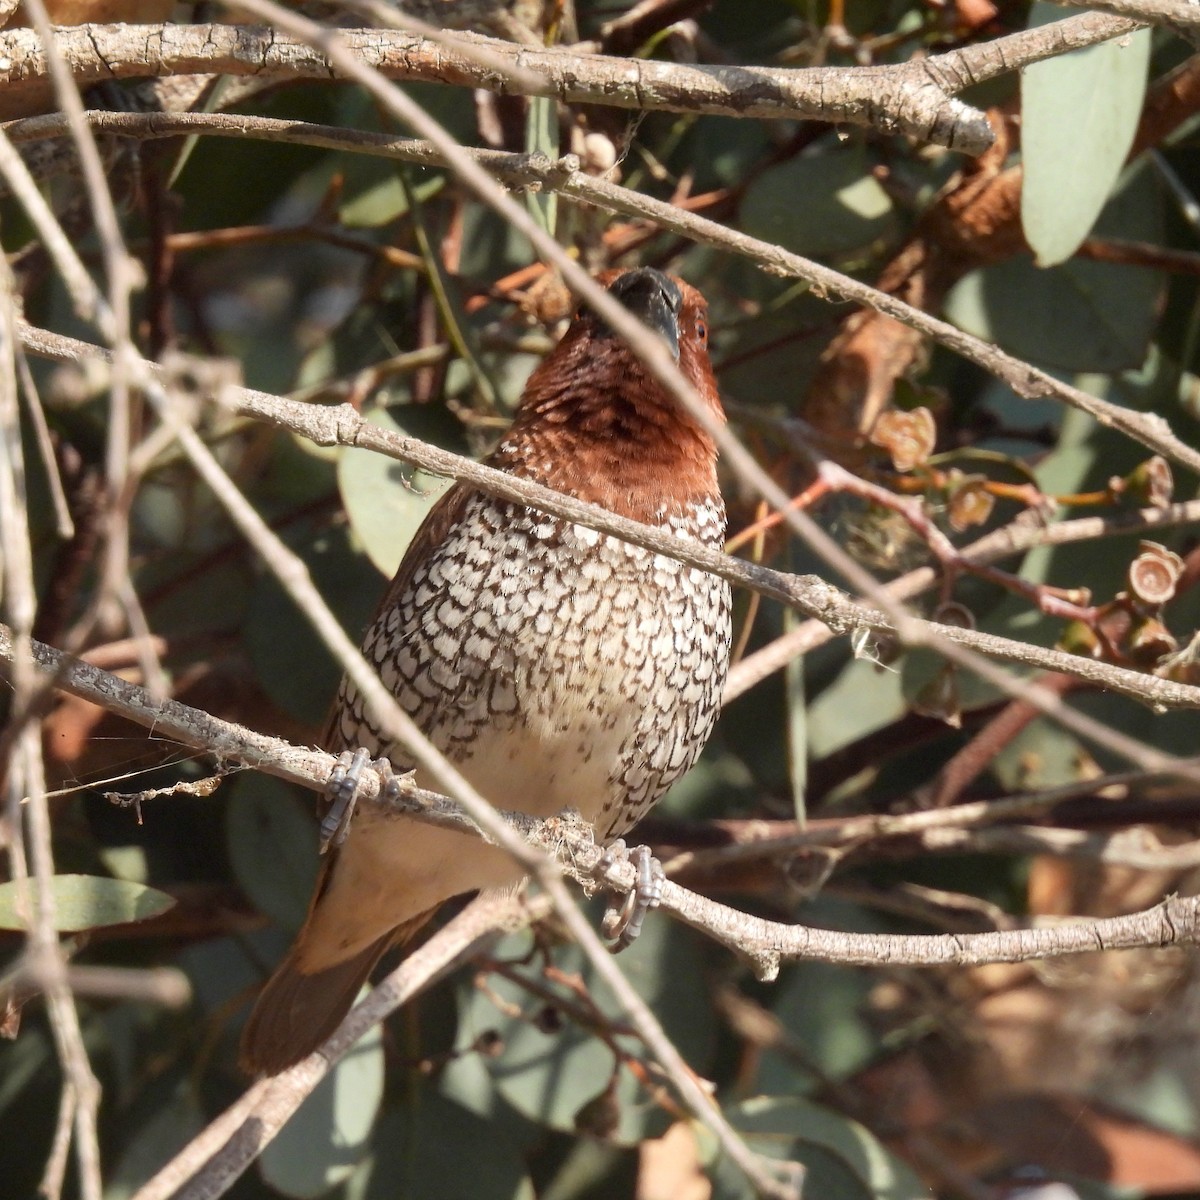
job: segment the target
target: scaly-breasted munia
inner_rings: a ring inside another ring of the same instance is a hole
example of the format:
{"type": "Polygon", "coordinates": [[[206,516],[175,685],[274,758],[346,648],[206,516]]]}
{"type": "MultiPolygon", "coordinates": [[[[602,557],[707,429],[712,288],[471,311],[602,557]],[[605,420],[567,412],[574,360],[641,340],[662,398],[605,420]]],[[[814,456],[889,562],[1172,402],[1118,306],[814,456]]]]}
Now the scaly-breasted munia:
{"type": "MultiPolygon", "coordinates": [[[[546,818],[568,807],[578,809],[602,842],[632,827],[696,761],[716,722],[729,659],[732,606],[727,582],[669,558],[457,483],[434,506],[409,547],[363,643],[364,655],[415,722],[478,790],[496,805],[546,818]]],[[[726,525],[713,441],[598,316],[584,309],[529,380],[511,429],[488,461],[498,468],[710,547],[722,547],[726,525]]],[[[383,951],[410,939],[448,899],[464,893],[513,886],[523,873],[506,853],[465,835],[366,807],[355,815],[346,841],[327,858],[304,927],[257,1001],[242,1038],[242,1064],[253,1073],[275,1073],[310,1053],[335,1029],[383,951]]],[[[707,304],[694,287],[645,267],[603,276],[611,295],[668,341],[683,373],[718,418],[722,412],[707,349],[707,304]]],[[[325,741],[332,752],[361,746],[405,770],[405,749],[385,739],[352,683],[343,680],[325,741]]]]}

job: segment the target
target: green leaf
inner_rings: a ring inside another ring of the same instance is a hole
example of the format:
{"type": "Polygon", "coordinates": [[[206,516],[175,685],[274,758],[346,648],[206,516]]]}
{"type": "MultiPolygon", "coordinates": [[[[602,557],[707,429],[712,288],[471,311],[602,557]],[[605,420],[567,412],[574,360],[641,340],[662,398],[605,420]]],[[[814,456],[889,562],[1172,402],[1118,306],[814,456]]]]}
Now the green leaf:
{"type": "MultiPolygon", "coordinates": [[[[95,928],[139,921],[159,915],[175,905],[174,898],[159,890],[134,882],[98,876],[66,874],[52,877],[50,882],[55,911],[55,928],[60,932],[77,932],[95,928]]],[[[14,880],[0,885],[0,929],[27,930],[36,908],[37,885],[31,880],[25,883],[14,880]]]]}
{"type": "MultiPolygon", "coordinates": [[[[879,1052],[879,1040],[867,1019],[869,993],[877,981],[870,972],[819,962],[800,962],[787,967],[770,997],[770,1010],[786,1031],[790,1043],[802,1050],[802,1061],[777,1048],[764,1049],[754,1081],[754,1090],[770,1094],[794,1094],[813,1090],[824,1079],[847,1080],[879,1052]]],[[[822,898],[804,908],[804,921],[820,927],[886,929],[865,912],[862,920],[853,920],[843,907],[822,898]]]]}
{"type": "Polygon", "coordinates": [[[361,1191],[361,1200],[395,1200],[398,1196],[429,1200],[534,1200],[534,1192],[518,1152],[492,1121],[484,1119],[422,1084],[401,1111],[389,1111],[382,1116],[373,1140],[374,1148],[365,1186],[361,1191]]]}
{"type": "Polygon", "coordinates": [[[236,881],[257,907],[290,933],[298,930],[305,916],[316,879],[318,863],[317,825],[288,784],[268,776],[256,774],[240,776],[227,808],[226,829],[229,855],[236,881]]]}
{"type": "MultiPolygon", "coordinates": [[[[831,1110],[799,1098],[758,1097],[740,1105],[727,1112],[733,1126],[742,1132],[751,1148],[767,1156],[803,1164],[806,1169],[804,1195],[830,1200],[923,1200],[930,1192],[910,1168],[893,1155],[863,1126],[831,1110]]],[[[747,1194],[738,1170],[723,1159],[715,1173],[713,1200],[727,1200],[747,1194]]]]}
{"type": "Polygon", "coordinates": [[[1043,790],[1079,783],[1093,764],[1079,740],[1054,722],[1039,718],[1024,728],[991,760],[990,769],[1006,790],[1043,790]]]}
{"type": "MultiPolygon", "coordinates": [[[[409,543],[437,498],[449,485],[449,481],[408,467],[394,459],[370,450],[347,448],[342,452],[338,466],[338,483],[352,529],[373,563],[388,577],[394,574],[409,543]]],[[[397,419],[394,411],[375,410],[367,414],[372,423],[396,433],[421,436],[422,411],[411,407],[403,410],[404,425],[397,419]]]]}
{"type": "MultiPolygon", "coordinates": [[[[527,102],[527,108],[525,148],[527,154],[542,154],[553,160],[559,158],[559,131],[557,102],[553,97],[533,96],[527,102]]],[[[528,208],[535,221],[551,237],[555,236],[557,217],[557,192],[552,189],[538,191],[530,190],[525,193],[528,208]]]]}
{"type": "MultiPolygon", "coordinates": [[[[467,1053],[485,1033],[498,1039],[499,1052],[485,1061],[502,1096],[523,1115],[545,1126],[573,1133],[577,1114],[603,1092],[613,1072],[614,1055],[606,1043],[570,1019],[570,1007],[578,1002],[572,992],[559,992],[564,1001],[561,1009],[510,981],[493,975],[488,982],[493,991],[516,1010],[499,1010],[491,996],[466,982],[460,989],[459,1049],[467,1053]]],[[[712,1046],[715,1019],[710,1005],[696,1003],[706,992],[706,982],[693,936],[687,930],[650,916],[639,940],[621,956],[620,965],[633,987],[654,1009],[672,1040],[694,1068],[702,1071],[712,1046]]],[[[622,1068],[615,1099],[617,1125],[608,1140],[622,1146],[662,1132],[669,1118],[651,1101],[630,1072],[622,1068]]],[[[558,947],[553,959],[560,970],[581,975],[588,992],[613,1023],[621,1022],[621,1010],[606,986],[597,979],[577,946],[558,947]]],[[[528,955],[528,936],[515,935],[501,942],[494,953],[501,960],[518,960],[528,955]]],[[[540,956],[534,962],[516,967],[543,986],[540,956]]],[[[632,1056],[644,1053],[637,1041],[623,1037],[619,1042],[632,1056]]]]}
{"type": "MultiPolygon", "coordinates": [[[[373,228],[386,226],[409,212],[408,196],[398,176],[395,164],[365,156],[351,155],[344,169],[345,183],[344,197],[339,212],[340,222],[349,228],[373,228]]],[[[430,200],[445,188],[445,176],[438,175],[432,178],[423,178],[412,188],[419,202],[430,200]]]]}
{"type": "MultiPolygon", "coordinates": [[[[807,729],[809,752],[812,759],[822,758],[847,744],[896,720],[906,709],[899,672],[893,666],[883,666],[874,660],[874,647],[868,641],[862,651],[863,657],[858,657],[846,665],[834,682],[822,690],[808,706],[807,729]]],[[[875,764],[863,762],[863,770],[871,769],[875,764]]]]}
{"type": "MultiPolygon", "coordinates": [[[[795,818],[801,825],[805,824],[807,808],[806,798],[808,777],[808,745],[807,702],[805,680],[806,675],[803,656],[795,656],[785,666],[786,716],[786,727],[789,771],[792,788],[792,801],[795,818]]],[[[791,629],[800,621],[791,610],[786,610],[784,616],[785,629],[791,629]]]]}
{"type": "Polygon", "coordinates": [[[887,233],[894,222],[891,199],[869,172],[869,163],[861,146],[837,146],[824,152],[793,159],[763,173],[748,189],[741,205],[741,222],[745,232],[810,257],[842,256],[863,249],[887,233]]]}
{"type": "MultiPolygon", "coordinates": [[[[1040,267],[1054,266],[1070,257],[1089,233],[1116,182],[1132,144],[1143,103],[1151,44],[1151,30],[1145,27],[1123,37],[1036,63],[1021,71],[1021,143],[1024,170],[1020,210],[1024,232],[1040,267]]],[[[1064,19],[1060,6],[1040,1],[1031,7],[1030,27],[1064,19]]]]}
{"type": "MultiPolygon", "coordinates": [[[[264,571],[256,580],[242,632],[258,678],[272,701],[290,714],[317,726],[327,713],[342,672],[308,621],[272,574],[264,571]]],[[[287,541],[305,561],[315,584],[354,641],[358,641],[382,590],[378,574],[369,561],[351,545],[351,532],[342,525],[316,532],[314,522],[292,524],[287,531],[287,541]]]]}
{"type": "MultiPolygon", "coordinates": [[[[968,332],[995,343],[1011,353],[1044,366],[1069,371],[1115,372],[1142,366],[1156,324],[1164,276],[1156,270],[1073,258],[1062,266],[1040,269],[1024,256],[967,275],[951,291],[944,306],[947,317],[968,332]]],[[[1154,243],[1161,241],[1161,210],[1158,187],[1151,172],[1142,167],[1125,180],[1102,213],[1096,228],[1098,235],[1154,243]]]]}
{"type": "Polygon", "coordinates": [[[281,1193],[304,1200],[322,1195],[348,1178],[368,1152],[370,1136],[383,1095],[384,1063],[381,1026],[372,1027],[325,1077],[260,1156],[260,1169],[265,1180],[281,1193]]]}

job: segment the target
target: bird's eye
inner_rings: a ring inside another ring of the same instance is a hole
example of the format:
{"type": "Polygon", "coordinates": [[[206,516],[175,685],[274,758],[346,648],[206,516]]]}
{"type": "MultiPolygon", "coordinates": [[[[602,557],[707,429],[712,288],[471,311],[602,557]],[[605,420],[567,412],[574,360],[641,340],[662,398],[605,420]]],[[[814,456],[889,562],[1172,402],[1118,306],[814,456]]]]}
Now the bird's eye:
{"type": "Polygon", "coordinates": [[[707,341],[707,327],[705,321],[698,321],[695,328],[697,339],[703,343],[707,341]]]}

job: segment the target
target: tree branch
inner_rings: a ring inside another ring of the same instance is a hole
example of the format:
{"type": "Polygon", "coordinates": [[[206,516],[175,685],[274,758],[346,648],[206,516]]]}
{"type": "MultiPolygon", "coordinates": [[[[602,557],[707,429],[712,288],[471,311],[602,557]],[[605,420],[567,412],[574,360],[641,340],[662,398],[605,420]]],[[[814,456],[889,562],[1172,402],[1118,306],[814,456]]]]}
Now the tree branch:
{"type": "Polygon", "coordinates": [[[1052,2],[1070,7],[1080,7],[1092,10],[1097,14],[1105,13],[1147,24],[1161,25],[1194,42],[1200,30],[1200,9],[1188,0],[1052,0],[1052,2]]]}
{"type": "MultiPolygon", "coordinates": [[[[858,602],[817,576],[787,574],[683,541],[671,533],[615,515],[603,509],[371,423],[349,405],[316,406],[240,387],[225,387],[216,399],[234,412],[290,430],[324,446],[340,445],[372,449],[436,474],[467,482],[490,494],[576,522],[757,591],[822,622],[840,635],[866,630],[895,635],[897,626],[890,616],[858,602]]],[[[944,641],[1020,666],[1059,671],[1157,708],[1200,708],[1200,688],[1168,680],[1059,651],[985,633],[932,622],[915,621],[916,631],[933,642],[944,641]]],[[[21,343],[32,353],[67,363],[108,357],[100,347],[20,323],[21,343]]],[[[1162,770],[1174,761],[1160,755],[1144,761],[1143,765],[1162,770]]],[[[1120,740],[1114,730],[1104,730],[1105,745],[1115,748],[1120,740]]],[[[146,362],[145,368],[162,378],[162,367],[146,362]]]]}
{"type": "MultiPolygon", "coordinates": [[[[965,935],[866,935],[772,922],[728,907],[667,882],[661,907],[749,960],[763,979],[773,978],[783,960],[808,959],[858,965],[971,965],[986,962],[1012,962],[1108,949],[1196,942],[1200,937],[1200,897],[1168,900],[1138,914],[1102,920],[1085,920],[1049,927],[965,935]]],[[[322,792],[337,760],[326,752],[298,747],[248,730],[175,701],[156,701],[146,690],[35,642],[32,649],[37,670],[58,686],[190,746],[322,792]]],[[[567,814],[543,822],[518,811],[498,814],[527,844],[553,856],[564,872],[591,891],[602,855],[589,826],[567,814]]],[[[370,767],[363,769],[361,802],[492,841],[452,800],[401,780],[401,797],[393,802],[382,794],[386,783],[370,767]]],[[[627,893],[637,881],[634,865],[620,860],[604,874],[604,885],[627,893]]],[[[0,625],[0,662],[11,662],[13,652],[11,632],[0,625]]],[[[930,813],[898,818],[902,832],[930,824],[930,813]]],[[[939,821],[952,820],[953,808],[931,815],[939,821]]]]}
{"type": "Polygon", "coordinates": [[[285,1072],[259,1082],[195,1138],[135,1194],[134,1200],[162,1200],[221,1196],[247,1168],[333,1066],[343,1058],[361,1036],[415,996],[488,947],[499,936],[548,913],[550,905],[541,901],[528,905],[513,897],[475,901],[409,956],[358,1005],[320,1049],[285,1072]]]}
{"type": "MultiPolygon", "coordinates": [[[[1098,423],[1118,430],[1156,452],[1200,475],[1200,451],[1178,437],[1159,414],[1132,410],[1079,389],[938,318],[847,275],[657,199],[585,174],[572,155],[552,162],[544,157],[463,148],[461,152],[511,187],[535,184],[580,202],[637,219],[647,220],[696,242],[741,254],[770,274],[807,280],[821,296],[847,300],[883,312],[982,367],[1024,399],[1052,397],[1091,415],[1098,423]]],[[[86,115],[95,128],[136,137],[155,138],[195,133],[234,137],[260,137],[289,143],[350,150],[427,165],[444,165],[447,159],[426,142],[304,123],[224,114],[120,114],[92,112],[86,115]]],[[[58,135],[64,127],[60,117],[44,116],[13,122],[4,128],[14,143],[58,135]]]]}
{"type": "MultiPolygon", "coordinates": [[[[430,38],[397,30],[345,29],[338,33],[353,55],[389,78],[555,97],[565,102],[609,105],[643,111],[668,111],[772,119],[812,119],[874,127],[978,155],[992,143],[992,133],[983,114],[953,98],[952,92],[1050,56],[1118,36],[1133,23],[1101,14],[1088,14],[1056,25],[1052,35],[1038,29],[922,63],[876,67],[787,69],[750,66],[709,66],[584,54],[565,49],[538,49],[470,34],[430,38]]],[[[302,40],[262,25],[92,25],[58,29],[56,38],[72,74],[80,85],[152,75],[223,74],[271,81],[338,78],[339,73],[328,57],[302,40]]],[[[49,71],[45,50],[31,31],[20,29],[0,33],[0,87],[16,91],[41,86],[49,71]]]]}
{"type": "MultiPolygon", "coordinates": [[[[1028,510],[1010,523],[983,536],[960,551],[964,560],[987,565],[1041,546],[1056,546],[1200,523],[1200,499],[1154,508],[1066,520],[1046,525],[1039,515],[1028,510]]],[[[795,658],[827,642],[834,634],[829,628],[814,620],[795,627],[731,667],[723,700],[726,704],[744,693],[795,658]]],[[[937,570],[931,566],[921,566],[883,585],[897,602],[909,601],[937,584],[937,570]]]]}

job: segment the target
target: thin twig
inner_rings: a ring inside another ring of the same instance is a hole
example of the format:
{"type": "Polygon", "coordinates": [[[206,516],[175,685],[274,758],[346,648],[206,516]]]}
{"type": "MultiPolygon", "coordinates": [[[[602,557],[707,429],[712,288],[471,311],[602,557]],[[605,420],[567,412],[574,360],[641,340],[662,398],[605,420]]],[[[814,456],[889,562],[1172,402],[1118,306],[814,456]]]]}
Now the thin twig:
{"type": "MultiPolygon", "coordinates": [[[[380,428],[348,405],[318,406],[228,385],[218,399],[231,410],[301,434],[319,445],[339,445],[373,449],[430,472],[461,480],[501,498],[560,516],[748,587],[818,620],[838,635],[870,630],[893,635],[897,629],[891,617],[854,601],[821,578],[785,573],[729,556],[608,512],[601,508],[415,439],[380,428]]],[[[1015,640],[951,626],[914,620],[913,625],[920,638],[941,645],[954,644],[1023,666],[1066,673],[1157,708],[1200,708],[1200,688],[1015,640]]],[[[22,343],[29,352],[64,362],[105,357],[105,352],[96,346],[23,324],[19,327],[22,343]]],[[[1099,724],[1088,734],[1124,754],[1114,732],[1099,724]]],[[[1163,758],[1138,759],[1149,769],[1161,769],[1163,758]]],[[[162,371],[153,364],[145,364],[150,372],[162,371]]]]}
{"type": "Polygon", "coordinates": [[[82,171],[84,190],[101,248],[107,280],[107,307],[112,319],[107,336],[114,353],[110,384],[105,458],[106,518],[104,529],[104,548],[98,592],[101,606],[110,596],[117,601],[120,590],[132,591],[129,579],[128,507],[133,497],[129,466],[133,421],[128,362],[137,355],[131,339],[131,297],[142,275],[125,246],[106,171],[91,128],[84,119],[84,108],[76,82],[60,49],[43,0],[24,0],[24,9],[40,41],[58,104],[65,115],[82,171]]]}
{"type": "MultiPolygon", "coordinates": [[[[1103,516],[1079,518],[1047,524],[1029,512],[961,549],[961,556],[973,562],[993,563],[1040,546],[1056,546],[1200,523],[1200,501],[1194,500],[1165,506],[1103,516]]],[[[832,629],[811,619],[751,654],[731,668],[722,702],[727,703],[748,691],[796,657],[808,653],[834,636],[832,629]]],[[[920,567],[884,585],[898,600],[908,601],[937,584],[938,574],[931,566],[920,567]]]]}
{"type": "MultiPolygon", "coordinates": [[[[31,916],[24,957],[29,971],[45,994],[55,1048],[70,1095],[62,1098],[60,1112],[71,1111],[81,1200],[100,1200],[102,1189],[97,1119],[101,1089],[90,1065],[58,938],[53,894],[54,856],[40,730],[30,722],[18,727],[5,768],[6,811],[12,833],[10,860],[14,880],[37,883],[36,895],[23,897],[31,916]]],[[[17,343],[12,281],[6,262],[0,261],[0,544],[3,548],[2,609],[13,623],[11,680],[16,711],[26,708],[37,689],[32,636],[36,599],[19,420],[16,371],[17,343]]],[[[58,1170],[52,1161],[47,1178],[53,1183],[58,1170]]]]}
{"type": "MultiPolygon", "coordinates": [[[[1200,452],[1175,435],[1163,417],[1126,408],[1067,384],[926,312],[851,277],[673,205],[585,174],[571,155],[557,161],[495,151],[471,151],[458,149],[491,173],[517,186],[534,182],[581,202],[655,224],[698,242],[743,255],[771,274],[807,280],[818,295],[839,298],[879,310],[965,357],[1007,384],[1023,399],[1052,397],[1080,410],[1194,472],[1200,473],[1200,452]]],[[[328,148],[338,148],[431,165],[444,164],[450,157],[426,144],[407,139],[268,119],[211,114],[92,114],[88,115],[96,127],[140,137],[162,137],[201,132],[217,136],[256,137],[328,148]]],[[[11,136],[23,141],[54,135],[62,125],[53,115],[14,122],[6,127],[11,136]]],[[[572,276],[570,284],[584,295],[582,285],[572,276]]]]}
{"type": "Polygon", "coordinates": [[[1194,35],[1200,31],[1200,13],[1192,0],[1051,0],[1066,7],[1085,8],[1135,20],[1144,23],[1158,24],[1182,33],[1194,35]]]}
{"type": "MultiPolygon", "coordinates": [[[[755,963],[768,976],[783,959],[806,958],[863,965],[1009,962],[1096,950],[1194,941],[1200,933],[1200,897],[1169,901],[1141,913],[1105,921],[1079,920],[1069,925],[957,937],[857,935],[764,921],[669,883],[661,906],[755,963]]],[[[144,689],[83,662],[64,663],[62,655],[35,642],[34,653],[38,671],[55,677],[64,689],[105,706],[164,736],[318,791],[324,788],[336,758],[324,752],[270,738],[174,701],[158,702],[144,689]]],[[[1041,811],[1079,791],[1077,786],[998,802],[981,802],[915,813],[858,817],[716,852],[724,859],[775,856],[807,847],[863,844],[878,838],[920,837],[950,842],[955,829],[977,831],[981,824],[1041,811]]],[[[586,823],[566,815],[543,821],[518,812],[495,814],[510,834],[553,854],[565,872],[586,886],[595,886],[595,872],[602,853],[586,823]]],[[[387,799],[386,782],[370,767],[363,770],[361,800],[438,826],[495,840],[451,799],[402,780],[399,800],[387,799]]],[[[635,867],[621,861],[605,875],[605,885],[627,892],[635,883],[635,867]]],[[[12,658],[12,635],[0,626],[0,662],[12,658]]],[[[1173,865],[1172,848],[1166,847],[1160,866],[1173,865]]],[[[1153,865],[1153,852],[1148,849],[1138,865],[1153,865]]],[[[1121,846],[1121,856],[1129,859],[1133,847],[1121,846]]],[[[1092,780],[1087,787],[1102,787],[1106,780],[1092,780]]]]}
{"type": "Polygon", "coordinates": [[[322,1047],[287,1071],[257,1083],[137,1192],[133,1200],[208,1200],[223,1193],[245,1170],[321,1080],[367,1030],[486,947],[499,936],[545,914],[549,905],[524,905],[514,897],[478,899],[410,955],[360,1003],[322,1047]]]}

